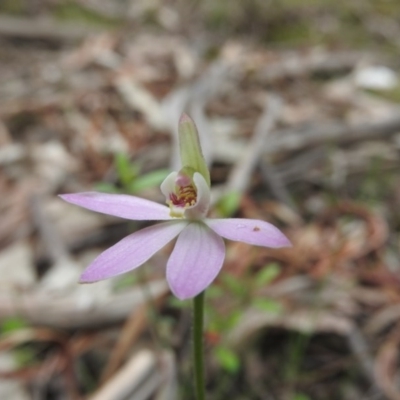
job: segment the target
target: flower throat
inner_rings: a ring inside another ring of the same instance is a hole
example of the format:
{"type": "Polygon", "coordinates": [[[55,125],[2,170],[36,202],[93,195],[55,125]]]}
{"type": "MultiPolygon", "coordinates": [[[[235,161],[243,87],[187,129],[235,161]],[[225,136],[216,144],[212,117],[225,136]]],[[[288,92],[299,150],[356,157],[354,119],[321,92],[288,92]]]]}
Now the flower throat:
{"type": "Polygon", "coordinates": [[[197,193],[195,188],[189,177],[181,175],[176,178],[176,188],[175,193],[171,193],[169,197],[170,197],[169,201],[170,205],[174,205],[175,206],[184,208],[192,206],[196,204],[197,198],[197,193]]]}

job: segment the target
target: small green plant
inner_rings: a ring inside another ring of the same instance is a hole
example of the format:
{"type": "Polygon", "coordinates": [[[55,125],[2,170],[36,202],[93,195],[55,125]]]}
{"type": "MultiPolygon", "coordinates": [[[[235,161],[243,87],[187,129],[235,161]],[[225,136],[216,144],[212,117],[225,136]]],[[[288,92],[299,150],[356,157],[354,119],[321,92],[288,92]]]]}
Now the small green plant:
{"type": "Polygon", "coordinates": [[[220,285],[211,287],[208,292],[207,313],[209,317],[208,327],[210,332],[217,338],[214,348],[215,359],[221,368],[232,375],[239,371],[241,364],[239,355],[231,348],[226,343],[225,337],[240,323],[244,309],[252,307],[270,314],[278,314],[284,311],[280,302],[269,298],[261,298],[256,295],[259,289],[268,285],[279,275],[280,271],[279,265],[275,263],[269,263],[256,274],[251,273],[239,280],[238,278],[228,273],[221,274],[220,279],[220,285]]]}
{"type": "Polygon", "coordinates": [[[119,193],[138,194],[143,191],[151,188],[159,186],[169,173],[168,169],[160,169],[145,174],[141,174],[141,168],[140,164],[131,162],[127,154],[121,153],[117,153],[114,158],[114,164],[118,180],[118,185],[109,183],[100,183],[95,186],[97,190],[110,193],[119,193]]]}
{"type": "Polygon", "coordinates": [[[54,16],[61,21],[65,21],[80,22],[80,23],[104,28],[114,28],[118,26],[120,22],[117,18],[110,17],[99,13],[87,7],[82,6],[85,3],[80,3],[73,1],[69,0],[67,1],[61,2],[55,6],[54,11],[54,16]]]}
{"type": "Polygon", "coordinates": [[[266,265],[258,272],[258,273],[255,278],[255,282],[257,286],[258,287],[262,287],[267,285],[271,283],[280,273],[280,268],[278,264],[276,263],[270,263],[266,265]]]}
{"type": "Polygon", "coordinates": [[[238,211],[240,204],[241,197],[240,193],[234,191],[230,192],[224,194],[218,201],[215,206],[215,209],[221,217],[230,217],[234,215],[238,211]]]}
{"type": "Polygon", "coordinates": [[[6,334],[17,331],[21,329],[27,328],[27,324],[23,319],[16,317],[11,317],[6,319],[2,322],[2,323],[0,327],[0,333],[2,334],[6,334]]]}
{"type": "Polygon", "coordinates": [[[240,359],[238,355],[231,349],[220,344],[215,350],[215,355],[221,367],[226,371],[230,373],[235,373],[239,370],[240,366],[240,359]]]}
{"type": "Polygon", "coordinates": [[[305,394],[301,393],[298,393],[293,395],[292,400],[311,400],[310,397],[305,394]]]}
{"type": "Polygon", "coordinates": [[[23,13],[25,8],[25,5],[23,0],[2,0],[2,2],[0,2],[0,12],[4,12],[6,13],[18,15],[23,13]]]}
{"type": "MultiPolygon", "coordinates": [[[[12,351],[13,356],[17,367],[25,367],[34,364],[37,357],[37,353],[31,345],[27,343],[27,345],[16,346],[12,351]]],[[[6,337],[24,329],[28,328],[28,324],[23,319],[16,317],[11,317],[6,319],[1,323],[0,328],[0,332],[3,337],[6,337]]]]}

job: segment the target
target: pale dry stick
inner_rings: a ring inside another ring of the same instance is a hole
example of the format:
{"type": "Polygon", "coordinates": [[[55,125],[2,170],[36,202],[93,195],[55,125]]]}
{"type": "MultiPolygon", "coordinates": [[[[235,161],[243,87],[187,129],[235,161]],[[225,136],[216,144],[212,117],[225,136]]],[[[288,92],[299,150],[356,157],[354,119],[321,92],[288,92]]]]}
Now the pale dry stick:
{"type": "Polygon", "coordinates": [[[11,135],[7,127],[3,121],[4,120],[0,119],[0,147],[5,145],[9,145],[13,142],[12,141],[11,135]]]}
{"type": "Polygon", "coordinates": [[[43,202],[41,198],[36,194],[31,197],[31,209],[34,222],[38,229],[43,244],[49,257],[53,264],[49,271],[45,274],[39,284],[40,289],[47,290],[57,290],[57,291],[76,286],[81,272],[81,268],[79,264],[72,259],[65,244],[63,242],[53,223],[48,217],[42,206],[43,202]]]}
{"type": "MultiPolygon", "coordinates": [[[[164,296],[153,297],[149,289],[147,282],[144,281],[140,283],[143,293],[144,304],[139,307],[139,309],[134,309],[130,316],[128,318],[123,327],[118,340],[102,375],[102,381],[106,381],[117,369],[123,360],[132,345],[145,328],[149,312],[155,313],[164,296]]],[[[162,350],[161,346],[158,340],[157,334],[153,330],[154,326],[150,326],[149,329],[157,346],[158,350],[162,350]]]]}
{"type": "Polygon", "coordinates": [[[278,60],[274,62],[266,63],[265,68],[261,69],[254,74],[254,79],[261,84],[271,83],[281,79],[300,77],[309,74],[318,72],[333,73],[344,70],[352,70],[360,61],[378,57],[367,53],[349,51],[331,52],[319,49],[316,49],[305,55],[297,51],[284,55],[278,60]]]}
{"type": "Polygon", "coordinates": [[[400,26],[394,18],[379,16],[372,12],[370,15],[372,15],[371,17],[367,16],[361,19],[365,27],[374,34],[378,35],[390,44],[394,44],[400,50],[400,26]]]}
{"type": "Polygon", "coordinates": [[[177,393],[178,393],[177,375],[176,366],[176,359],[174,353],[171,351],[163,351],[162,357],[160,361],[161,367],[161,373],[163,377],[163,380],[156,395],[154,400],[176,400],[178,397],[177,393]]]}
{"type": "Polygon", "coordinates": [[[227,46],[222,57],[210,65],[202,75],[192,83],[186,86],[173,91],[163,100],[162,105],[163,114],[168,122],[170,132],[172,133],[173,143],[170,165],[172,170],[177,170],[181,168],[179,160],[178,129],[177,122],[183,111],[187,111],[195,122],[197,126],[203,153],[206,163],[211,166],[213,159],[211,128],[205,109],[208,102],[219,93],[222,93],[224,84],[237,73],[237,63],[233,62],[238,54],[233,46],[227,46]]]}
{"type": "Polygon", "coordinates": [[[118,19],[125,19],[130,16],[127,13],[127,9],[129,2],[124,1],[120,2],[97,0],[78,0],[79,5],[85,9],[101,15],[107,18],[118,19]]]}
{"type": "Polygon", "coordinates": [[[162,104],[163,113],[168,121],[169,129],[171,131],[173,140],[173,146],[170,165],[172,170],[176,170],[180,169],[178,140],[178,125],[177,123],[182,112],[186,110],[196,123],[202,145],[203,154],[208,165],[211,165],[213,157],[212,150],[212,141],[210,124],[205,112],[205,108],[208,102],[218,93],[222,90],[221,86],[232,73],[234,69],[231,64],[223,60],[219,60],[209,66],[205,72],[193,83],[185,87],[175,90],[165,98],[162,104]]]}
{"type": "Polygon", "coordinates": [[[138,388],[128,400],[149,400],[153,398],[152,396],[157,390],[160,386],[162,382],[162,377],[156,369],[151,376],[138,388]]]}
{"type": "Polygon", "coordinates": [[[114,79],[114,84],[117,90],[128,105],[133,109],[139,110],[145,117],[150,126],[157,131],[168,129],[168,124],[162,111],[160,102],[143,86],[137,81],[136,81],[132,75],[124,74],[120,74],[114,79]]]}
{"type": "Polygon", "coordinates": [[[377,335],[381,333],[385,329],[386,329],[400,319],[400,308],[398,303],[397,303],[383,307],[373,315],[371,317],[366,324],[365,329],[366,332],[371,335],[377,335]]]}
{"type": "MultiPolygon", "coordinates": [[[[158,363],[161,371],[153,374],[134,394],[130,399],[134,400],[145,399],[158,388],[159,389],[156,396],[156,400],[175,400],[177,395],[176,368],[175,357],[173,353],[168,351],[162,350],[162,352],[157,351],[158,359],[158,363]]],[[[115,354],[118,353],[115,357],[111,356],[114,360],[109,363],[113,365],[109,369],[110,374],[107,373],[108,377],[103,375],[102,380],[107,384],[108,379],[115,379],[110,377],[111,373],[115,371],[119,364],[129,351],[135,338],[140,332],[146,320],[146,310],[147,304],[141,304],[138,308],[134,308],[123,330],[120,336],[124,338],[117,343],[115,354]]],[[[150,294],[157,303],[165,296],[166,292],[160,294],[157,298],[150,284],[149,289],[154,293],[150,294]]]]}
{"type": "Polygon", "coordinates": [[[130,107],[142,112],[150,126],[156,131],[169,130],[172,134],[174,144],[171,157],[171,167],[174,171],[180,169],[178,153],[179,155],[177,136],[177,132],[179,117],[186,108],[198,125],[200,138],[203,146],[203,150],[206,160],[211,163],[212,152],[211,151],[212,146],[208,132],[210,131],[208,120],[204,113],[205,104],[213,93],[211,89],[223,75],[222,68],[217,63],[218,69],[215,65],[211,66],[201,78],[193,84],[184,88],[180,88],[169,95],[160,103],[155,97],[130,75],[121,75],[116,78],[114,84],[121,96],[130,107]],[[218,79],[214,76],[218,74],[218,79]]]}
{"type": "Polygon", "coordinates": [[[134,309],[134,310],[126,321],[121,331],[117,342],[105,367],[102,373],[101,382],[106,382],[115,372],[119,367],[130,348],[132,344],[139,336],[145,327],[146,323],[146,311],[147,305],[144,304],[139,307],[134,309]]]}
{"type": "Polygon", "coordinates": [[[142,350],[131,357],[123,367],[119,371],[119,372],[94,394],[88,400],[124,400],[128,398],[132,399],[135,397],[130,397],[143,383],[147,379],[156,371],[157,359],[154,353],[149,350],[142,350]]]}
{"type": "Polygon", "coordinates": [[[23,145],[15,143],[9,143],[11,144],[6,144],[1,146],[0,149],[0,166],[12,164],[13,163],[22,160],[27,157],[28,153],[24,147],[23,145]]]}
{"type": "Polygon", "coordinates": [[[281,109],[281,101],[278,96],[269,94],[266,99],[264,110],[258,121],[252,138],[250,143],[244,151],[242,157],[240,158],[230,174],[226,187],[226,192],[234,192],[242,194],[247,190],[251,180],[251,175],[255,167],[259,161],[259,158],[264,149],[267,142],[267,138],[275,123],[281,109]]]}
{"type": "Polygon", "coordinates": [[[52,18],[44,17],[36,18],[16,17],[2,14],[4,15],[0,15],[0,36],[12,37],[37,40],[37,39],[53,41],[75,41],[83,38],[90,34],[99,33],[100,29],[90,28],[86,26],[69,23],[61,23],[52,18]]]}
{"type": "MultiPolygon", "coordinates": [[[[72,329],[93,328],[122,322],[136,309],[144,304],[142,289],[135,288],[122,293],[107,293],[97,296],[93,291],[87,292],[68,293],[58,296],[50,296],[46,293],[35,291],[21,293],[1,291],[0,296],[0,320],[17,316],[22,318],[32,325],[48,326],[61,329],[72,329]]],[[[169,290],[165,280],[148,282],[150,293],[155,298],[165,295],[169,290]]]]}
{"type": "Polygon", "coordinates": [[[360,124],[348,124],[337,122],[304,129],[285,129],[277,130],[275,133],[264,146],[264,150],[266,154],[275,154],[281,152],[288,152],[300,150],[304,148],[312,147],[332,142],[338,144],[346,144],[365,140],[384,139],[400,132],[400,115],[396,113],[392,117],[388,117],[377,122],[364,123],[360,124]]]}
{"type": "Polygon", "coordinates": [[[52,262],[55,262],[60,259],[68,258],[69,256],[67,249],[63,242],[54,225],[43,208],[43,198],[37,194],[31,195],[30,203],[33,220],[39,232],[40,237],[44,245],[46,251],[52,262]]]}
{"type": "Polygon", "coordinates": [[[307,173],[313,166],[322,161],[326,160],[327,154],[327,148],[323,146],[319,146],[308,150],[303,151],[300,155],[292,157],[288,160],[281,163],[277,166],[277,172],[281,178],[286,184],[300,179],[304,179],[307,173]]]}
{"type": "Polygon", "coordinates": [[[285,182],[282,178],[278,171],[276,171],[274,166],[270,164],[267,160],[263,159],[260,163],[260,167],[262,175],[264,179],[268,184],[272,192],[279,201],[297,212],[297,208],[286,187],[285,182]]]}
{"type": "Polygon", "coordinates": [[[348,343],[350,348],[360,364],[363,371],[365,375],[371,383],[371,392],[370,396],[372,395],[374,399],[379,400],[383,400],[386,398],[383,393],[381,389],[380,385],[374,370],[374,360],[370,352],[369,347],[366,341],[359,328],[354,324],[352,324],[352,329],[348,332],[347,337],[348,343]]]}
{"type": "Polygon", "coordinates": [[[324,310],[316,314],[315,311],[300,307],[292,310],[286,310],[285,313],[278,314],[266,313],[262,311],[250,308],[244,311],[240,321],[235,328],[231,330],[226,340],[228,345],[238,349],[245,348],[248,343],[250,337],[252,337],[261,330],[267,328],[277,327],[310,334],[316,332],[334,333],[343,336],[347,336],[352,328],[352,323],[348,317],[343,317],[324,310]]]}
{"type": "Polygon", "coordinates": [[[233,63],[225,59],[217,61],[209,67],[205,73],[192,85],[191,96],[188,103],[188,109],[191,116],[196,123],[199,133],[200,141],[202,145],[202,149],[206,162],[210,166],[213,160],[213,154],[212,150],[213,146],[210,123],[205,111],[207,103],[219,93],[223,93],[223,87],[229,78],[234,74],[235,70],[233,63]]]}

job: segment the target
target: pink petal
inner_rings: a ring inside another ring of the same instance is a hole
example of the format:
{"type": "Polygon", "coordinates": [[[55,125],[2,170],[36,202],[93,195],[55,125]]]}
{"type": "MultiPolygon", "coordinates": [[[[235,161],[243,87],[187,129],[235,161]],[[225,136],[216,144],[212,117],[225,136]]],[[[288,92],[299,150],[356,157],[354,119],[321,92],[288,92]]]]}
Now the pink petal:
{"type": "Polygon", "coordinates": [[[167,264],[167,280],[174,295],[181,299],[187,299],[195,296],[207,288],[217,276],[223,264],[225,253],[225,248],[223,240],[214,232],[201,222],[192,222],[183,230],[179,236],[174,249],[167,264]]]}
{"type": "Polygon", "coordinates": [[[200,219],[205,217],[208,212],[210,203],[210,189],[204,177],[200,173],[196,172],[193,176],[193,181],[196,187],[197,193],[197,200],[195,205],[187,208],[185,212],[185,217],[191,219],[200,219]]]}
{"type": "Polygon", "coordinates": [[[170,198],[170,194],[175,192],[176,183],[176,179],[178,175],[178,172],[171,172],[164,180],[161,184],[160,189],[163,194],[168,201],[170,198]]]}
{"type": "Polygon", "coordinates": [[[172,219],[169,208],[163,205],[144,199],[133,196],[125,195],[111,194],[95,192],[85,192],[81,193],[59,195],[63,200],[90,210],[123,218],[134,220],[167,220],[172,219]]]}
{"type": "Polygon", "coordinates": [[[274,248],[286,247],[290,247],[291,244],[287,237],[277,228],[271,224],[261,220],[243,219],[207,219],[204,222],[219,235],[230,240],[239,241],[255,245],[274,248]]]}
{"type": "Polygon", "coordinates": [[[172,221],[151,226],[136,232],[126,237],[116,244],[99,255],[88,267],[81,276],[81,282],[93,282],[109,278],[126,272],[136,268],[148,260],[151,256],[179,234],[185,227],[188,223],[181,221],[172,221]]]}

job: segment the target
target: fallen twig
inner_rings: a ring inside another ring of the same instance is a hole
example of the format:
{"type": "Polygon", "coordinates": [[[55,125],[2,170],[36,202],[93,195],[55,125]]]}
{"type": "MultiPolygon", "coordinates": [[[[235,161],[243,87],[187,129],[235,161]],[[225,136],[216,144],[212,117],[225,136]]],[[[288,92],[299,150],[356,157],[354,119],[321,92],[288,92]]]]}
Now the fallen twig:
{"type": "Polygon", "coordinates": [[[292,209],[296,211],[296,206],[287,189],[284,181],[279,173],[275,169],[266,159],[262,159],[260,165],[261,172],[265,180],[268,184],[271,190],[275,196],[278,200],[292,209]]]}
{"type": "Polygon", "coordinates": [[[110,358],[103,371],[101,380],[105,382],[112,376],[119,367],[136,338],[141,334],[146,325],[146,311],[147,305],[145,303],[139,307],[135,308],[127,320],[119,335],[119,338],[111,354],[110,358]]]}
{"type": "MultiPolygon", "coordinates": [[[[114,294],[109,293],[105,295],[101,292],[96,296],[94,291],[79,291],[57,296],[35,291],[26,293],[0,292],[0,320],[11,317],[19,316],[32,325],[41,325],[67,329],[86,328],[107,325],[123,321],[136,308],[141,306],[144,302],[141,288],[135,288],[126,292],[114,294]]],[[[153,297],[157,298],[164,295],[169,291],[165,281],[155,281],[148,284],[153,297]]]]}
{"type": "Polygon", "coordinates": [[[307,147],[311,147],[332,142],[339,144],[346,144],[364,140],[383,139],[396,133],[400,132],[400,116],[396,114],[393,116],[380,121],[360,124],[347,124],[338,122],[314,127],[308,127],[303,130],[295,129],[285,129],[277,130],[270,138],[264,149],[267,154],[272,154],[282,152],[296,151],[307,147]]]}
{"type": "Polygon", "coordinates": [[[317,72],[328,72],[332,73],[345,70],[349,70],[355,67],[360,61],[371,57],[371,54],[365,53],[348,51],[334,52],[325,51],[318,49],[304,55],[300,55],[297,51],[284,56],[277,61],[268,63],[255,74],[255,80],[260,83],[270,83],[281,79],[298,77],[317,72]]]}
{"type": "Polygon", "coordinates": [[[122,400],[128,398],[141,385],[151,372],[155,370],[157,361],[154,353],[148,350],[142,350],[136,354],[121,368],[119,372],[94,394],[90,398],[90,400],[122,400]]]}
{"type": "Polygon", "coordinates": [[[281,108],[281,99],[274,95],[268,95],[266,99],[264,110],[257,123],[251,142],[244,151],[242,156],[233,169],[228,179],[226,186],[226,192],[233,192],[244,193],[249,185],[251,180],[250,179],[252,173],[259,160],[261,154],[267,141],[266,139],[270,132],[276,120],[281,108]]]}
{"type": "Polygon", "coordinates": [[[0,35],[28,39],[38,39],[52,41],[70,41],[81,39],[90,34],[99,32],[100,30],[81,25],[63,23],[47,17],[35,18],[16,17],[2,14],[4,15],[0,15],[0,35]]]}

